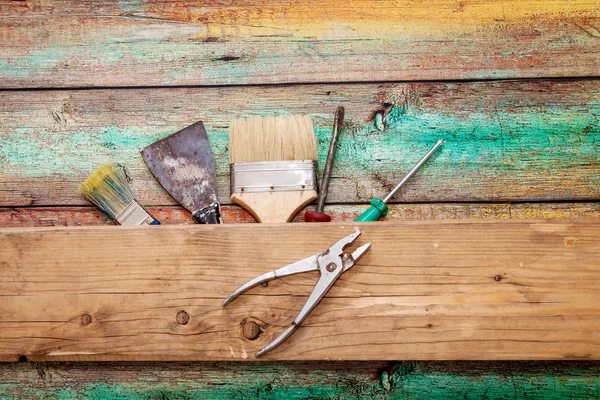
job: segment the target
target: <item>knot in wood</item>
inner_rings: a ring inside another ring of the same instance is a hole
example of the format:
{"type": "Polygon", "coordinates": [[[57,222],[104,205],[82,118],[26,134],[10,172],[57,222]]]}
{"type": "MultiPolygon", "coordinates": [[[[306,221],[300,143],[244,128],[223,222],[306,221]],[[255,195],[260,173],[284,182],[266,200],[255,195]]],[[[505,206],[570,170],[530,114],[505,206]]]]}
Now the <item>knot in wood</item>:
{"type": "Polygon", "coordinates": [[[87,313],[83,313],[81,317],[81,321],[82,325],[89,325],[92,321],[92,316],[87,313]]]}
{"type": "Polygon", "coordinates": [[[190,318],[188,313],[184,311],[181,311],[177,314],[176,319],[177,323],[182,325],[186,325],[189,321],[190,318]]]}
{"type": "Polygon", "coordinates": [[[262,332],[259,326],[256,322],[252,321],[243,321],[242,324],[242,333],[245,338],[249,340],[255,340],[259,337],[262,332]]]}

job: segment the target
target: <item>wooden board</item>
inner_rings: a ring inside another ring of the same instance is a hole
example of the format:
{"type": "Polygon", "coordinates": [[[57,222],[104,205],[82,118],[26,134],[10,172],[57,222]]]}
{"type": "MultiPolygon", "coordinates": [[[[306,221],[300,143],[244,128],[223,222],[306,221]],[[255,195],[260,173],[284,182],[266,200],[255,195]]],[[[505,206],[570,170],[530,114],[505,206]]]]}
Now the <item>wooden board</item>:
{"type": "MultiPolygon", "coordinates": [[[[388,214],[383,220],[428,220],[473,219],[492,220],[507,219],[558,218],[600,218],[600,202],[579,202],[577,203],[486,203],[479,204],[457,203],[410,204],[390,204],[388,214]]],[[[0,227],[13,227],[93,226],[112,225],[112,221],[98,210],[91,207],[40,207],[6,208],[0,207],[0,227]]],[[[164,225],[179,224],[195,224],[189,212],[179,206],[148,207],[149,213],[164,225]]],[[[331,216],[333,221],[352,221],[368,208],[368,205],[327,205],[324,211],[331,216]]],[[[257,222],[248,212],[237,206],[223,206],[221,210],[224,224],[257,222]]],[[[294,218],[293,222],[304,222],[304,212],[302,211],[294,218]]],[[[310,205],[305,209],[315,211],[315,205],[310,205]]]]}
{"type": "Polygon", "coordinates": [[[0,60],[0,87],[7,88],[263,84],[267,83],[462,79],[597,76],[600,69],[600,8],[596,0],[571,0],[567,2],[550,2],[538,0],[509,1],[439,0],[425,2],[360,0],[234,2],[215,0],[199,2],[181,1],[104,1],[84,2],[72,0],[62,2],[0,1],[0,37],[2,41],[0,60]]]}
{"type": "Polygon", "coordinates": [[[255,289],[224,308],[219,303],[231,291],[250,278],[315,253],[359,226],[363,233],[356,245],[372,242],[372,249],[353,269],[345,273],[293,337],[264,359],[374,360],[389,359],[600,359],[599,320],[600,265],[597,255],[600,250],[600,229],[594,220],[516,221],[294,224],[272,225],[176,226],[151,228],[91,228],[5,229],[0,232],[1,263],[0,360],[17,361],[21,355],[33,360],[253,360],[253,353],[268,343],[292,321],[318,278],[316,272],[283,279],[255,289]],[[255,341],[242,335],[244,325],[256,321],[262,332],[255,341]],[[181,312],[185,312],[190,319],[182,325],[181,312]]]}
{"type": "MultiPolygon", "coordinates": [[[[528,82],[507,82],[491,90],[472,90],[472,101],[464,101],[461,86],[435,86],[416,97],[427,106],[419,111],[412,105],[402,125],[385,121],[394,128],[384,136],[371,128],[375,112],[388,109],[384,102],[402,105],[403,89],[379,99],[377,92],[388,93],[383,84],[365,98],[341,82],[431,79],[598,76],[599,3],[594,0],[559,2],[537,1],[329,1],[208,1],[202,2],[149,0],[62,2],[0,0],[0,88],[29,88],[268,83],[281,82],[340,82],[329,95],[320,84],[309,87],[275,88],[265,96],[263,87],[239,92],[243,102],[257,100],[249,109],[231,94],[221,100],[219,90],[200,91],[186,104],[180,93],[160,86],[141,98],[140,91],[105,90],[82,95],[83,91],[0,93],[0,226],[106,224],[104,216],[83,205],[75,190],[78,183],[97,162],[116,159],[134,167],[136,190],[164,223],[189,223],[189,215],[160,191],[136,158],[139,140],[146,143],[191,123],[207,108],[219,133],[210,139],[221,138],[231,114],[255,115],[288,108],[303,109],[320,119],[320,153],[325,157],[328,121],[338,102],[355,108],[349,120],[361,128],[347,147],[348,161],[358,155],[357,167],[340,166],[331,210],[338,219],[350,219],[365,206],[346,202],[362,202],[390,187],[408,165],[409,151],[377,161],[387,140],[418,151],[426,145],[403,140],[414,132],[427,136],[428,127],[446,132],[473,151],[462,158],[478,160],[471,170],[462,165],[466,175],[485,170],[486,174],[470,181],[456,172],[460,168],[440,158],[444,169],[423,171],[434,175],[447,170],[460,186],[428,187],[424,175],[412,182],[397,201],[446,201],[454,203],[395,204],[389,218],[429,219],[450,218],[599,217],[597,160],[588,155],[597,152],[599,97],[571,81],[547,81],[531,90],[528,82]],[[485,165],[480,161],[490,155],[503,154],[513,165],[493,160],[485,165]],[[440,104],[449,103],[449,108],[429,106],[430,91],[440,104]],[[360,163],[377,167],[358,173],[360,163]],[[459,124],[443,117],[459,115],[459,124]],[[543,203],[520,203],[528,197],[543,203]],[[523,147],[515,151],[515,134],[523,147]],[[369,106],[354,106],[367,98],[369,106]],[[490,134],[479,134],[482,125],[490,134]],[[201,93],[215,96],[206,101],[201,93]]],[[[378,362],[140,363],[119,363],[0,363],[0,398],[225,398],[230,399],[387,398],[557,398],[586,399],[600,397],[599,362],[378,362]]],[[[252,222],[247,214],[227,205],[226,222],[252,222]]],[[[219,197],[227,200],[226,164],[221,166],[219,197]]],[[[444,182],[437,174],[433,183],[444,182]]]]}
{"type": "Polygon", "coordinates": [[[376,400],[425,398],[440,399],[576,399],[584,400],[597,398],[600,391],[600,367],[598,362],[472,362],[364,362],[345,362],[328,361],[324,362],[282,362],[238,363],[234,362],[154,363],[127,362],[111,363],[46,363],[40,362],[0,364],[0,390],[7,399],[39,398],[62,399],[80,398],[99,399],[220,399],[237,400],[260,399],[287,400],[320,399],[371,399],[376,400]]]}
{"type": "Polygon", "coordinates": [[[204,120],[215,156],[219,201],[229,204],[228,124],[233,118],[277,113],[310,114],[315,122],[320,166],[323,166],[329,144],[334,111],[340,103],[346,107],[346,121],[339,142],[328,199],[330,203],[369,202],[374,196],[385,196],[440,137],[447,142],[393,200],[402,202],[600,200],[600,168],[597,139],[600,135],[600,79],[567,81],[322,85],[168,89],[0,92],[0,203],[4,206],[85,205],[86,201],[78,194],[77,186],[96,168],[104,162],[119,162],[126,166],[133,179],[133,188],[143,205],[171,205],[175,202],[163,191],[147,169],[139,153],[141,148],[198,120],[204,120]],[[376,113],[381,113],[384,128],[380,131],[374,123],[376,113]]]}

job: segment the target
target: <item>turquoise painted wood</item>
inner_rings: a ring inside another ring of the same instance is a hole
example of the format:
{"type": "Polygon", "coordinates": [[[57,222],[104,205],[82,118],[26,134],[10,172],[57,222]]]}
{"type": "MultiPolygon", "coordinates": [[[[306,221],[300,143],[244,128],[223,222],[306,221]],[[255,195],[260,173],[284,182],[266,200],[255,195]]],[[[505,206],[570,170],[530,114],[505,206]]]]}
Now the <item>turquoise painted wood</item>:
{"type": "Polygon", "coordinates": [[[86,363],[34,363],[0,364],[0,398],[4,400],[28,398],[61,399],[173,399],[271,399],[275,400],[302,399],[497,399],[592,399],[600,397],[600,368],[598,363],[580,362],[514,362],[504,363],[482,362],[445,362],[315,363],[287,363],[86,363]]]}
{"type": "MultiPolygon", "coordinates": [[[[600,214],[598,157],[600,100],[598,80],[383,84],[350,85],[346,82],[599,76],[599,3],[595,1],[434,1],[340,1],[203,2],[201,8],[191,2],[130,0],[82,2],[0,1],[0,88],[44,88],[160,86],[149,90],[0,91],[0,226],[78,225],[103,224],[108,221],[78,198],[76,187],[101,162],[119,160],[131,168],[136,192],[165,223],[188,223],[192,221],[155,183],[136,154],[139,148],[201,118],[207,121],[217,158],[220,200],[227,202],[227,120],[272,112],[309,113],[316,121],[321,163],[325,158],[331,115],[338,104],[344,105],[349,113],[331,188],[332,214],[341,221],[355,218],[369,199],[387,192],[410,165],[412,155],[426,149],[440,134],[454,144],[397,197],[397,201],[437,203],[391,205],[389,219],[569,217],[597,218],[600,214]],[[244,85],[308,81],[317,85],[281,87],[167,88],[163,85],[244,85]]],[[[577,399],[600,398],[599,363],[353,363],[183,364],[179,363],[41,364],[0,364],[0,399],[33,398],[151,399],[238,398],[293,399],[304,398],[577,399]]],[[[228,222],[250,222],[251,217],[228,205],[228,222]]]]}
{"type": "Polygon", "coordinates": [[[598,3],[592,0],[572,0],[568,2],[516,1],[437,0],[425,2],[384,0],[262,1],[225,2],[216,0],[198,2],[133,0],[83,2],[71,0],[62,2],[0,1],[0,37],[3,41],[0,56],[0,88],[45,87],[226,85],[278,83],[521,78],[595,76],[600,68],[598,3]]]}
{"type": "Polygon", "coordinates": [[[143,205],[169,205],[175,203],[160,187],[148,171],[139,154],[141,148],[198,120],[205,121],[215,156],[219,201],[229,204],[228,124],[233,118],[281,113],[311,115],[315,122],[320,166],[324,164],[330,136],[333,113],[340,103],[346,107],[346,119],[339,142],[328,198],[330,203],[368,202],[373,198],[387,194],[439,138],[446,143],[393,200],[398,202],[596,200],[600,198],[600,164],[598,156],[598,139],[600,135],[600,80],[574,80],[570,81],[541,81],[454,83],[320,85],[124,90],[0,92],[0,200],[5,206],[54,205],[85,205],[76,188],[95,168],[106,162],[120,162],[129,169],[134,190],[143,205]],[[376,115],[380,115],[380,124],[375,123],[376,115]]]}

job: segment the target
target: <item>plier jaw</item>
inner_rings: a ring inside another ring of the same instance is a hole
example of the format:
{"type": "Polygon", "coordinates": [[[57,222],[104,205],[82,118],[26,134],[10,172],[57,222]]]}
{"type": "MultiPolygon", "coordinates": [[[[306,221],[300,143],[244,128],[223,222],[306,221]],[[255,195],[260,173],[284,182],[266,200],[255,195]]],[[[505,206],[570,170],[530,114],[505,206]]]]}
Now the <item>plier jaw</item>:
{"type": "Polygon", "coordinates": [[[320,270],[320,277],[302,309],[289,327],[266,347],[256,353],[256,357],[260,357],[278,346],[291,336],[329,290],[342,273],[354,266],[370,248],[370,243],[360,246],[351,254],[344,253],[344,249],[355,241],[362,232],[357,231],[339,240],[333,245],[321,253],[310,256],[304,259],[259,276],[247,282],[234,291],[223,301],[222,306],[226,305],[237,297],[258,284],[280,277],[316,270],[320,270]]]}

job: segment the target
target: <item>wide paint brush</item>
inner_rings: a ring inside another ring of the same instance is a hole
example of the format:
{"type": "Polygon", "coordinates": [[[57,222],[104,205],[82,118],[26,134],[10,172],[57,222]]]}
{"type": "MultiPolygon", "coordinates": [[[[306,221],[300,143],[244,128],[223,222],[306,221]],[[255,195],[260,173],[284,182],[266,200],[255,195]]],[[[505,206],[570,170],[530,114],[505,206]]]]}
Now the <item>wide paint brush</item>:
{"type": "Polygon", "coordinates": [[[316,176],[316,164],[317,154],[312,122],[309,116],[296,116],[255,118],[233,120],[230,126],[229,144],[231,177],[231,200],[249,211],[261,223],[288,223],[302,207],[316,199],[317,195],[316,176]]]}
{"type": "Polygon", "coordinates": [[[79,189],[82,194],[87,200],[120,225],[127,226],[152,225],[160,225],[159,221],[150,216],[146,210],[135,200],[134,194],[128,182],[126,174],[121,166],[113,164],[105,164],[99,168],[93,173],[80,185],[79,189]]]}

